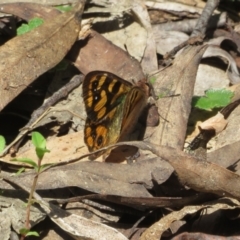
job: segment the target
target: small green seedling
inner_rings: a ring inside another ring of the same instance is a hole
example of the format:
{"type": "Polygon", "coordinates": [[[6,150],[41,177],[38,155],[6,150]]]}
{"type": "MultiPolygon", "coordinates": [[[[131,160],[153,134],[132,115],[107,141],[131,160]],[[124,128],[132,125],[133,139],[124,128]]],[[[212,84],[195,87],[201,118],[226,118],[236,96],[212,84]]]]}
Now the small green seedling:
{"type": "Polygon", "coordinates": [[[0,153],[3,151],[6,145],[6,141],[4,137],[1,135],[0,136],[0,153]]]}
{"type": "Polygon", "coordinates": [[[17,30],[17,34],[18,36],[26,33],[39,26],[42,24],[43,24],[44,20],[40,18],[35,18],[31,19],[28,23],[29,24],[22,24],[17,30]]]}
{"type": "MultiPolygon", "coordinates": [[[[15,161],[27,164],[34,168],[37,173],[39,173],[44,169],[49,166],[51,165],[49,164],[43,164],[42,166],[41,162],[46,152],[50,152],[46,147],[46,141],[44,137],[39,133],[37,132],[33,132],[32,135],[32,142],[35,147],[35,151],[38,158],[38,162],[36,163],[37,162],[33,160],[28,158],[16,158],[11,160],[11,161],[15,161]]],[[[19,173],[20,172],[16,173],[19,174],[19,173]]]]}
{"type": "Polygon", "coordinates": [[[232,97],[233,97],[234,93],[228,90],[224,89],[210,89],[205,92],[205,96],[199,97],[193,97],[192,104],[193,107],[198,108],[204,110],[211,110],[214,108],[218,108],[227,106],[230,102],[232,97]]]}
{"type": "Polygon", "coordinates": [[[32,135],[32,142],[35,147],[36,153],[38,157],[38,158],[42,159],[44,155],[46,152],[50,152],[46,147],[46,139],[38,132],[33,132],[32,135]]]}
{"type": "MultiPolygon", "coordinates": [[[[35,169],[36,173],[36,174],[33,180],[33,185],[32,183],[31,189],[28,200],[26,212],[26,216],[25,227],[19,230],[22,236],[21,240],[28,236],[39,236],[38,232],[32,231],[30,229],[30,208],[33,203],[34,203],[33,198],[33,194],[36,188],[37,183],[39,174],[47,167],[51,164],[41,164],[43,158],[45,154],[45,153],[50,152],[46,147],[46,141],[45,139],[40,133],[36,132],[32,132],[32,142],[35,147],[35,150],[38,160],[36,162],[29,158],[13,159],[11,160],[27,164],[31,166],[35,169]]],[[[19,171],[18,172],[20,175],[19,171]]]]}

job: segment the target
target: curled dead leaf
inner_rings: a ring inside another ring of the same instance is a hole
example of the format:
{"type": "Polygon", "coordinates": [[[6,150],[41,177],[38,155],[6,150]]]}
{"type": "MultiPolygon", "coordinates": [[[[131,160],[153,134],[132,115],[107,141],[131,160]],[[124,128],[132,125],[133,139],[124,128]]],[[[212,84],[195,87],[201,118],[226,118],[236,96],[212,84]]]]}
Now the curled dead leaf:
{"type": "Polygon", "coordinates": [[[224,130],[227,125],[228,122],[224,117],[222,113],[218,112],[215,116],[210,118],[199,125],[199,127],[203,130],[215,130],[216,135],[217,134],[224,130]]]}

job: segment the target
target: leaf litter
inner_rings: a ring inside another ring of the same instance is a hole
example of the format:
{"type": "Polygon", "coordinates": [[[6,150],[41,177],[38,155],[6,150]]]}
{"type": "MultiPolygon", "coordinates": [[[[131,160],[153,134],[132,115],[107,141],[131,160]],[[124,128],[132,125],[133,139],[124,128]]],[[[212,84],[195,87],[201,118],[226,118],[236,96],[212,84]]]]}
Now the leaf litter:
{"type": "MultiPolygon", "coordinates": [[[[89,204],[93,208],[100,209],[101,213],[116,215],[114,228],[110,229],[103,224],[90,225],[90,221],[73,213],[69,214],[58,206],[51,204],[50,210],[45,208],[41,214],[49,216],[57,225],[75,239],[83,238],[98,239],[99,234],[103,236],[105,229],[111,235],[104,239],[110,239],[116,233],[116,239],[158,239],[167,236],[173,237],[169,229],[174,229],[175,237],[182,233],[180,226],[184,226],[190,231],[189,224],[194,223],[194,232],[201,231],[200,224],[186,216],[194,216],[199,220],[204,219],[206,225],[210,224],[207,219],[207,209],[211,209],[230,225],[238,222],[238,218],[229,218],[226,209],[233,214],[238,212],[239,201],[239,169],[238,165],[239,153],[238,126],[238,91],[239,73],[237,68],[239,62],[233,44],[239,45],[238,33],[233,30],[230,38],[229,29],[220,29],[219,27],[230,23],[216,10],[213,17],[219,16],[223,22],[217,22],[218,29],[207,28],[212,32],[211,41],[205,40],[206,44],[191,44],[176,55],[169,65],[161,66],[164,60],[159,36],[164,36],[171,26],[169,19],[174,19],[174,23],[190,28],[190,20],[197,21],[206,3],[200,1],[194,6],[179,2],[170,4],[169,2],[155,3],[149,1],[118,3],[108,5],[104,1],[99,4],[106,14],[102,18],[97,4],[89,7],[85,14],[94,15],[91,29],[87,29],[84,35],[79,36],[80,24],[75,19],[75,10],[63,14],[48,6],[40,7],[35,4],[5,5],[2,9],[27,21],[37,16],[43,18],[46,29],[33,30],[21,38],[13,38],[0,48],[6,62],[2,66],[2,116],[6,115],[10,117],[15,108],[8,110],[9,102],[13,102],[17,96],[28,95],[40,75],[57,80],[49,85],[50,81],[45,87],[53,93],[79,72],[85,75],[92,70],[104,70],[115,74],[131,82],[144,78],[153,73],[156,80],[153,84],[154,91],[165,97],[148,102],[158,107],[158,112],[150,113],[159,116],[159,125],[146,125],[146,118],[141,120],[134,134],[141,135],[144,142],[133,142],[127,144],[140,148],[139,156],[133,164],[121,164],[89,162],[85,156],[84,162],[78,162],[88,153],[83,142],[84,108],[81,98],[81,87],[74,89],[67,97],[56,104],[50,113],[43,117],[40,123],[26,132],[30,132],[36,128],[47,137],[47,146],[51,151],[43,163],[56,163],[40,175],[37,190],[48,200],[56,201],[53,191],[60,196],[69,189],[73,198],[93,193],[97,194],[89,204]],[[219,128],[219,120],[211,121],[211,125],[199,132],[198,123],[208,119],[210,113],[213,117],[215,112],[196,114],[189,127],[189,116],[197,112],[191,108],[192,96],[202,96],[205,91],[211,88],[227,88],[231,85],[235,85],[233,98],[230,103],[221,110],[223,126],[219,128]],[[189,154],[183,152],[190,127],[198,129],[191,137],[198,138],[200,149],[203,155],[192,149],[189,154]],[[48,71],[62,60],[67,53],[65,59],[75,66],[75,70],[70,66],[60,71],[48,71]],[[216,136],[208,143],[201,144],[201,138],[208,129],[214,129],[216,136]],[[94,235],[82,232],[85,220],[94,235]],[[150,13],[153,9],[161,16],[159,24],[150,13]],[[217,72],[220,79],[213,84],[211,79],[217,72]],[[37,34],[40,44],[31,46],[37,34]],[[13,51],[18,61],[9,62],[13,51]],[[32,9],[29,16],[25,15],[25,8],[32,9]],[[13,42],[14,48],[4,49],[13,42]],[[108,206],[113,204],[114,213],[108,206]],[[124,207],[128,209],[129,213],[124,213],[124,207]],[[125,223],[125,230],[120,226],[125,223]],[[56,14],[51,16],[48,11],[56,14]],[[159,213],[159,207],[164,214],[159,213]],[[58,217],[52,217],[57,213],[58,217]]],[[[19,167],[11,162],[11,148],[9,153],[1,158],[1,162],[5,164],[3,171],[4,178],[16,183],[28,192],[35,174],[31,171],[15,176],[9,176],[9,169],[19,167]]],[[[192,30],[186,31],[172,28],[176,34],[168,35],[171,45],[168,51],[187,40],[192,30]],[[178,39],[180,41],[171,41],[172,36],[178,39]]],[[[14,153],[16,157],[34,158],[33,146],[24,140],[21,144],[18,152],[14,153]]],[[[224,236],[232,236],[238,234],[238,229],[225,228],[224,236]]],[[[9,236],[9,230],[11,215],[5,208],[7,222],[5,236],[9,236]]],[[[217,236],[224,234],[215,222],[211,234],[217,236]]],[[[1,180],[1,189],[17,191],[1,180]]],[[[74,199],[65,196],[69,210],[74,199]]],[[[126,152],[130,151],[125,142],[120,151],[126,152]]],[[[35,195],[42,207],[47,204],[35,195]]],[[[45,94],[41,97],[47,99],[51,94],[45,94]]],[[[39,77],[41,85],[47,84],[39,77]]],[[[55,233],[58,239],[62,239],[60,234],[55,233]]],[[[117,152],[111,161],[116,161],[117,152]]],[[[14,197],[21,199],[21,193],[14,197]]],[[[14,139],[16,134],[8,139],[14,139]]]]}

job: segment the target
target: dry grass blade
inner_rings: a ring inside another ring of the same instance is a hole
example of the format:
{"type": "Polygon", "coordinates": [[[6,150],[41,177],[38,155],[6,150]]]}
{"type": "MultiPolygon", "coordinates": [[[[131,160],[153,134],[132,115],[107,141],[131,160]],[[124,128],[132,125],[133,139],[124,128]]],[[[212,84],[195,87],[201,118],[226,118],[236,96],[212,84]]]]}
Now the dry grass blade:
{"type": "Polygon", "coordinates": [[[16,37],[9,41],[0,48],[0,57],[1,61],[0,70],[1,74],[0,79],[0,84],[2,87],[0,92],[1,98],[0,110],[4,108],[8,103],[14,99],[17,95],[40,75],[53,67],[61,61],[76,40],[80,29],[80,21],[84,5],[82,1],[75,10],[62,14],[51,20],[46,20],[43,25],[42,25],[28,33],[16,37]]]}

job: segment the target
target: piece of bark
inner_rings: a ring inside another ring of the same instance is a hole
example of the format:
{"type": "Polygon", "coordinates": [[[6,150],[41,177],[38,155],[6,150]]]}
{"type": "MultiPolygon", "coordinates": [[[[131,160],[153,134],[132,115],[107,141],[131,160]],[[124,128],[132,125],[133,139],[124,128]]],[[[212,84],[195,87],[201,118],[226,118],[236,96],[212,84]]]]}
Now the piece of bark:
{"type": "Polygon", "coordinates": [[[1,61],[0,70],[1,74],[0,79],[0,84],[2,87],[0,93],[1,96],[0,111],[24,89],[40,75],[53,67],[61,61],[76,40],[80,29],[80,21],[84,5],[82,1],[75,10],[57,16],[54,20],[46,20],[43,25],[27,33],[14,38],[9,41],[0,48],[0,57],[1,61]]]}

